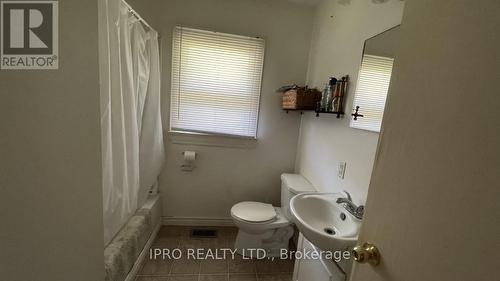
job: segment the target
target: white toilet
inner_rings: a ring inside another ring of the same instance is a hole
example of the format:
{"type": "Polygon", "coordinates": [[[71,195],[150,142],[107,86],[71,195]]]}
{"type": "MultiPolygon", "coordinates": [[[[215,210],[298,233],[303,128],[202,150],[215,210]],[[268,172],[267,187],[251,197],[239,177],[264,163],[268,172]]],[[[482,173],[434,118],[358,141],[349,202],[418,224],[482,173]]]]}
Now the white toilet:
{"type": "Polygon", "coordinates": [[[235,204],[231,209],[231,215],[235,224],[239,229],[235,243],[235,248],[238,253],[245,256],[255,255],[255,249],[262,249],[266,251],[266,255],[270,257],[279,257],[281,249],[288,249],[289,240],[293,235],[292,216],[291,216],[289,204],[292,197],[303,192],[315,192],[314,188],[303,176],[296,174],[282,174],[281,179],[281,207],[276,207],[266,203],[246,201],[235,204]]]}

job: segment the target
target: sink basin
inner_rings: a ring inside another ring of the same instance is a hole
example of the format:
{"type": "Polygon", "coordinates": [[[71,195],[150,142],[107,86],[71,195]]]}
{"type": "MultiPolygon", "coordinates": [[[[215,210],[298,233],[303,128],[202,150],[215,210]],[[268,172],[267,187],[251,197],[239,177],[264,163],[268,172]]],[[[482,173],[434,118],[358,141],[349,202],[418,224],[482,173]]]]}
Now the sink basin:
{"type": "Polygon", "coordinates": [[[297,227],[306,239],[323,251],[343,251],[353,247],[357,241],[361,221],[346,211],[341,204],[336,203],[336,199],[340,197],[346,197],[340,193],[302,193],[292,198],[290,202],[290,209],[297,227]]]}

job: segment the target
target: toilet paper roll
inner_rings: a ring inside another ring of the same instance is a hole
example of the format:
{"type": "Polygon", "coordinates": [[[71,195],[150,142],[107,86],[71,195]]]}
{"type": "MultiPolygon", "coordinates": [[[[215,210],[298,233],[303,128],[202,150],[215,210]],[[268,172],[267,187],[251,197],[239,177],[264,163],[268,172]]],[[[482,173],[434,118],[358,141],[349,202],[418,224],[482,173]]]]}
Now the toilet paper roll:
{"type": "Polygon", "coordinates": [[[184,161],[190,163],[188,162],[193,162],[196,158],[196,152],[192,151],[184,151],[184,161]]]}

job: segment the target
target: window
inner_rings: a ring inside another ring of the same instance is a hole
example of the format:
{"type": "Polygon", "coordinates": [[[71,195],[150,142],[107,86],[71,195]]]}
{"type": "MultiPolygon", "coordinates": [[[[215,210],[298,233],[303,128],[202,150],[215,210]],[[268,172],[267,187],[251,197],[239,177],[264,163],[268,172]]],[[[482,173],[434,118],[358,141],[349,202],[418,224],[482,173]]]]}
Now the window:
{"type": "Polygon", "coordinates": [[[354,106],[360,106],[360,113],[365,116],[357,119],[359,120],[351,120],[350,127],[355,128],[378,132],[380,131],[386,100],[391,78],[393,63],[394,59],[383,57],[364,54],[359,74],[358,82],[354,100],[354,106]]]}
{"type": "Polygon", "coordinates": [[[177,131],[238,136],[256,138],[265,44],[262,39],[201,30],[181,27],[174,28],[173,49],[170,126],[172,131],[177,131]]]}

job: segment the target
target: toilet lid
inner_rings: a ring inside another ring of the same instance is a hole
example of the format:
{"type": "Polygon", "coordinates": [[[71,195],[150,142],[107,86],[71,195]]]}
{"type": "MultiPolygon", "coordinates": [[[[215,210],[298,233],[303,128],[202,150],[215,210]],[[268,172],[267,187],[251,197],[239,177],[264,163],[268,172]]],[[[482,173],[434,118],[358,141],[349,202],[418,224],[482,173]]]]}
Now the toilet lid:
{"type": "Polygon", "coordinates": [[[259,202],[240,202],[232,207],[231,211],[232,215],[243,220],[251,222],[265,222],[274,219],[277,215],[273,205],[259,202]]]}

